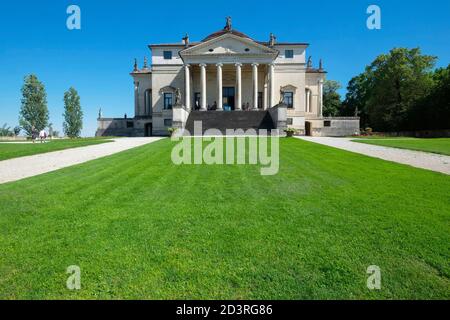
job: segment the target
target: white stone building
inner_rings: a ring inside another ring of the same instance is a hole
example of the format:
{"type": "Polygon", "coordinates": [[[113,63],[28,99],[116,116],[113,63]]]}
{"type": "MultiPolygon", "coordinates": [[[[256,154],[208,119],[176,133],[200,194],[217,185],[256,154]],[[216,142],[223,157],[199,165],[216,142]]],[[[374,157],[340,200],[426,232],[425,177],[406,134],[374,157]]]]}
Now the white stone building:
{"type": "Polygon", "coordinates": [[[350,135],[359,130],[359,118],[323,118],[323,85],[326,73],[321,64],[316,69],[306,55],[307,43],[278,42],[271,33],[269,41],[257,41],[231,27],[231,19],[227,17],[227,23],[224,29],[211,34],[200,42],[191,42],[187,35],[180,43],[155,44],[149,45],[152,55],[150,67],[145,60],[143,68],[139,69],[136,61],[132,75],[134,82],[135,106],[135,118],[104,118],[99,114],[97,135],[136,136],[167,135],[169,127],[186,128],[192,120],[203,121],[205,129],[218,124],[222,128],[249,129],[244,126],[258,128],[266,112],[273,119],[260,128],[280,128],[291,127],[297,129],[300,135],[324,135],[335,136],[350,135]]]}

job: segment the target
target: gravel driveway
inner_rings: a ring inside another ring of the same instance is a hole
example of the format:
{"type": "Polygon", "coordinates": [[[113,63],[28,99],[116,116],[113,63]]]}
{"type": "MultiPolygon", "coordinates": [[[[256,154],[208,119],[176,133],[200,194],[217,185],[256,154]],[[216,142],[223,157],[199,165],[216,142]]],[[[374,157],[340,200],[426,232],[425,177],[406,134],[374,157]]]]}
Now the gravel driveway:
{"type": "Polygon", "coordinates": [[[103,157],[160,140],[163,138],[152,137],[147,138],[122,138],[116,139],[112,142],[58,151],[35,155],[0,161],[0,184],[15,181],[34,176],[53,171],[103,157]]]}
{"type": "Polygon", "coordinates": [[[297,137],[297,138],[308,141],[361,154],[373,157],[408,165],[415,167],[439,172],[450,175],[450,156],[442,155],[431,153],[410,150],[372,145],[361,143],[353,142],[354,138],[342,138],[320,137],[297,137]]]}

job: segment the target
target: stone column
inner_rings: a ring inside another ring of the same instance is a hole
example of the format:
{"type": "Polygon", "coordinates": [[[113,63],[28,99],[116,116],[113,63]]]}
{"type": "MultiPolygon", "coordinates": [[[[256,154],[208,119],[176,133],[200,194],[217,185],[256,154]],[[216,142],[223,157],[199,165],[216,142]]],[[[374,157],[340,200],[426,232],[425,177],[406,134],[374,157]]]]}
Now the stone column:
{"type": "Polygon", "coordinates": [[[216,63],[217,71],[217,109],[218,111],[222,111],[223,109],[223,94],[222,89],[223,85],[222,80],[222,68],[223,64],[222,63],[218,63],[217,65],[216,63]]]}
{"type": "Polygon", "coordinates": [[[306,99],[305,108],[307,109],[304,111],[309,113],[311,110],[310,102],[311,92],[310,90],[306,90],[306,99]]]}
{"type": "Polygon", "coordinates": [[[191,99],[190,95],[191,91],[190,86],[190,65],[185,64],[187,65],[184,66],[185,72],[185,106],[187,110],[190,110],[191,108],[191,99]]]}
{"type": "Polygon", "coordinates": [[[268,100],[267,98],[268,94],[268,85],[266,81],[265,80],[263,95],[263,108],[265,111],[268,107],[267,108],[268,100]]]}
{"type": "Polygon", "coordinates": [[[269,65],[269,104],[268,108],[271,108],[275,106],[275,99],[274,80],[274,64],[272,63],[270,64],[269,65]]]}
{"type": "Polygon", "coordinates": [[[253,109],[256,110],[258,109],[258,65],[257,63],[253,63],[252,65],[253,81],[253,109]]]}
{"type": "Polygon", "coordinates": [[[206,88],[206,64],[200,64],[201,74],[201,103],[200,108],[202,111],[206,111],[207,110],[206,103],[207,105],[206,88]]]}
{"type": "Polygon", "coordinates": [[[323,86],[324,82],[322,79],[318,81],[319,90],[319,94],[318,101],[319,99],[318,112],[318,116],[322,118],[323,116],[323,86]]]}
{"type": "Polygon", "coordinates": [[[240,63],[236,63],[236,93],[235,110],[242,110],[242,76],[241,72],[242,64],[240,63]]]}
{"type": "Polygon", "coordinates": [[[139,95],[139,82],[137,81],[134,82],[134,86],[135,104],[135,116],[140,116],[141,114],[140,110],[139,95]]]}

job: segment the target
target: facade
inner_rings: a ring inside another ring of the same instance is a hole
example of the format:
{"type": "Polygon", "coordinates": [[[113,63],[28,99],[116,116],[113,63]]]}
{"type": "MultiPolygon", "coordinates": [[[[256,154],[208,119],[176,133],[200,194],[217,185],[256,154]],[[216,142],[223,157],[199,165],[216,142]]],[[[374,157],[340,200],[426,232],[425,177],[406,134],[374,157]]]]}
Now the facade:
{"type": "Polygon", "coordinates": [[[281,128],[286,126],[294,128],[302,135],[322,135],[335,136],[350,135],[359,130],[359,118],[323,118],[323,85],[326,75],[321,62],[317,68],[313,67],[311,59],[306,58],[307,43],[278,42],[275,36],[271,34],[268,42],[257,41],[231,27],[231,19],[227,17],[227,23],[224,29],[211,34],[200,42],[191,42],[187,34],[180,43],[155,44],[149,45],[152,55],[150,67],[145,59],[143,68],[138,68],[137,61],[131,74],[134,81],[135,111],[135,118],[104,118],[99,114],[97,135],[136,136],[167,135],[170,127],[184,128],[191,112],[246,112],[267,110],[275,120],[274,127],[281,128]],[[285,108],[273,109],[282,104],[285,108]]]}

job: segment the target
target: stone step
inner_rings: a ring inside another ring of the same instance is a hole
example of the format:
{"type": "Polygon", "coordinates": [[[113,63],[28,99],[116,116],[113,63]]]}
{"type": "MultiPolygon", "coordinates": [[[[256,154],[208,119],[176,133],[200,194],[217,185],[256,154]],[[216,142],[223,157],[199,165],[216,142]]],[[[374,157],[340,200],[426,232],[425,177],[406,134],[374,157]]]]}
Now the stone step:
{"type": "Polygon", "coordinates": [[[241,129],[245,130],[252,129],[258,130],[263,128],[269,130],[274,129],[273,121],[268,111],[233,111],[229,112],[225,111],[192,111],[189,116],[185,128],[192,134],[194,131],[194,122],[198,121],[202,121],[202,133],[209,129],[216,129],[224,133],[228,129],[241,129]]]}

